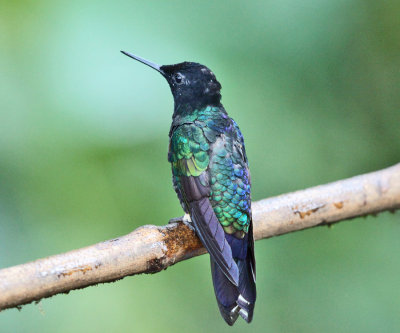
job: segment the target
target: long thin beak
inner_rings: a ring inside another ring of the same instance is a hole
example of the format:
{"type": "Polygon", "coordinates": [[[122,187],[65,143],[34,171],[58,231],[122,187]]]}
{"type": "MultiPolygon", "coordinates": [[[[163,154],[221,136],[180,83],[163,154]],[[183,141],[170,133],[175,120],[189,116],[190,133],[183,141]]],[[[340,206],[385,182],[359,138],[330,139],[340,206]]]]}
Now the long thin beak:
{"type": "Polygon", "coordinates": [[[129,53],[121,50],[121,54],[122,53],[127,56],[140,62],[156,70],[162,74],[164,77],[165,75],[165,73],[161,70],[160,65],[153,63],[140,57],[129,53]]]}

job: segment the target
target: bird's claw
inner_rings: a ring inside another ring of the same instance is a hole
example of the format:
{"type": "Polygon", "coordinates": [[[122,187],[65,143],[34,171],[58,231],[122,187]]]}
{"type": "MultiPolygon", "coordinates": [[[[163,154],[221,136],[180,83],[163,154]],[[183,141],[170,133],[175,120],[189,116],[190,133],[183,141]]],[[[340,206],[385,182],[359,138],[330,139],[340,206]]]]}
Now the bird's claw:
{"type": "Polygon", "coordinates": [[[178,223],[183,222],[183,216],[180,217],[172,218],[171,218],[168,223],[169,224],[178,223]]]}
{"type": "Polygon", "coordinates": [[[192,222],[189,214],[185,214],[184,216],[179,217],[170,219],[168,223],[169,224],[178,223],[182,223],[189,227],[191,230],[195,231],[195,229],[192,222]]]}

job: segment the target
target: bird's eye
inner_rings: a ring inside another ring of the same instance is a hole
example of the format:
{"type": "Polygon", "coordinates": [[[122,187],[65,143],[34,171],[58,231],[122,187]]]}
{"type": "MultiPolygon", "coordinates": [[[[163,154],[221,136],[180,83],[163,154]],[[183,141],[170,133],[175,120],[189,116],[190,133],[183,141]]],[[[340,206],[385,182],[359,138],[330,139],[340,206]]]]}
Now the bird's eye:
{"type": "Polygon", "coordinates": [[[180,73],[176,73],[174,76],[174,80],[177,84],[181,84],[183,81],[183,77],[180,73]]]}

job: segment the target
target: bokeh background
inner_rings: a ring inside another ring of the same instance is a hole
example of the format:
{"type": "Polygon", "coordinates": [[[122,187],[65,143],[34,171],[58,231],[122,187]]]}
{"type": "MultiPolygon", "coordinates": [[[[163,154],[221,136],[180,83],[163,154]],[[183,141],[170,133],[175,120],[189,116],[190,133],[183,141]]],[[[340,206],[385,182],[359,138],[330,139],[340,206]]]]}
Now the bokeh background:
{"type": "MultiPolygon", "coordinates": [[[[181,209],[171,185],[170,167],[167,161],[168,132],[173,108],[173,100],[167,84],[159,74],[119,53],[121,48],[162,64],[176,63],[186,60],[204,63],[214,71],[223,87],[223,103],[230,114],[239,123],[244,134],[251,168],[255,200],[344,178],[390,166],[400,161],[400,19],[400,1],[321,0],[317,1],[124,1],[31,1],[1,0],[0,9],[0,269],[126,234],[142,224],[165,224],[169,218],[181,215],[181,209]]],[[[378,216],[357,219],[328,228],[318,228],[257,242],[256,251],[258,266],[258,300],[253,323],[249,326],[240,320],[230,329],[220,317],[214,298],[207,255],[186,261],[158,274],[130,277],[117,282],[75,291],[23,307],[21,311],[11,309],[0,313],[0,332],[190,332],[277,332],[394,332],[400,330],[400,214],[383,213],[378,216]]]]}

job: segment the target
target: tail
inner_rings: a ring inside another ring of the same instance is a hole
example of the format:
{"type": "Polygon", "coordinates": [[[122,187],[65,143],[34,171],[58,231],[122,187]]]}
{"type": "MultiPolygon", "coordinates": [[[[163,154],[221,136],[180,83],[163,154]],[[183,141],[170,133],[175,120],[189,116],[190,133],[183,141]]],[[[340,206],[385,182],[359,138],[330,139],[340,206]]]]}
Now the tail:
{"type": "Polygon", "coordinates": [[[220,312],[225,321],[231,326],[234,324],[239,315],[249,324],[252,320],[256,297],[255,274],[253,274],[252,260],[250,258],[250,252],[249,250],[246,259],[240,259],[236,261],[239,271],[239,285],[238,287],[232,284],[215,262],[211,258],[211,267],[214,289],[220,312]]]}
{"type": "Polygon", "coordinates": [[[239,269],[239,290],[240,294],[237,300],[237,303],[240,308],[239,313],[244,320],[249,323],[252,321],[254,309],[256,298],[256,291],[255,276],[251,261],[248,257],[244,260],[238,260],[237,264],[239,269]]]}
{"type": "Polygon", "coordinates": [[[210,257],[211,265],[211,270],[214,289],[219,309],[222,316],[228,325],[232,326],[235,322],[238,317],[239,308],[236,302],[238,300],[239,294],[238,288],[227,278],[223,272],[216,263],[210,257]]]}

